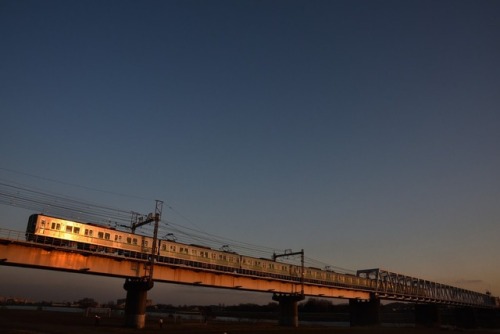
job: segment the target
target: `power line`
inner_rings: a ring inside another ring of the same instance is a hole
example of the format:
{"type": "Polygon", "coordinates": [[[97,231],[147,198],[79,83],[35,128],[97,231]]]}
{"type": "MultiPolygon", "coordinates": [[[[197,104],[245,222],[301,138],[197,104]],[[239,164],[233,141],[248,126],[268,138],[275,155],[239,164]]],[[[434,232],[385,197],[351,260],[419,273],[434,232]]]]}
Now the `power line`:
{"type": "Polygon", "coordinates": [[[64,185],[88,190],[96,192],[104,193],[117,196],[132,198],[143,200],[152,201],[152,199],[139,196],[135,195],[125,194],[97,188],[85,186],[73,183],[58,180],[28,173],[24,172],[16,171],[8,168],[0,167],[0,171],[1,170],[11,173],[34,178],[41,180],[47,181],[64,185]]]}
{"type": "MultiPolygon", "coordinates": [[[[141,214],[134,212],[70,197],[58,194],[51,194],[43,191],[30,189],[26,186],[18,184],[10,184],[0,181],[0,204],[13,206],[36,211],[50,215],[86,222],[115,227],[129,227],[134,217],[141,214]]],[[[282,251],[275,248],[239,241],[229,238],[216,235],[202,230],[191,220],[168,204],[167,207],[195,228],[186,226],[170,221],[163,220],[159,236],[174,235],[178,242],[203,246],[215,249],[228,249],[242,255],[260,258],[271,258],[273,253],[282,251]]],[[[336,272],[353,273],[353,270],[332,266],[320,261],[306,257],[305,260],[308,266],[326,268],[336,272]]],[[[140,228],[141,234],[152,235],[152,226],[145,225],[140,228]]],[[[293,262],[297,260],[293,258],[288,259],[284,258],[283,262],[293,262]]],[[[1,166],[0,170],[7,170],[1,166]]],[[[42,178],[54,182],[58,181],[42,178]]],[[[117,193],[102,191],[111,194],[117,193]]]]}
{"type": "Polygon", "coordinates": [[[77,219],[100,224],[117,224],[130,223],[132,212],[125,210],[88,202],[58,195],[50,194],[43,192],[29,189],[18,185],[14,185],[0,182],[0,204],[4,204],[8,205],[36,211],[52,215],[56,215],[73,219],[77,219]]]}

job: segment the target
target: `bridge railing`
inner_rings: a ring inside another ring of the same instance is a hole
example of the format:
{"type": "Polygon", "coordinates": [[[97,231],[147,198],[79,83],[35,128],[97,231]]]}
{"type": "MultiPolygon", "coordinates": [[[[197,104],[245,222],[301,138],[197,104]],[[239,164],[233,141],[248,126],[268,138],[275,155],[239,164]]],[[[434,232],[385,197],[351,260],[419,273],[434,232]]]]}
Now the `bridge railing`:
{"type": "Polygon", "coordinates": [[[4,229],[0,228],[0,238],[14,241],[26,241],[26,237],[25,232],[17,231],[6,229],[4,229]]]}

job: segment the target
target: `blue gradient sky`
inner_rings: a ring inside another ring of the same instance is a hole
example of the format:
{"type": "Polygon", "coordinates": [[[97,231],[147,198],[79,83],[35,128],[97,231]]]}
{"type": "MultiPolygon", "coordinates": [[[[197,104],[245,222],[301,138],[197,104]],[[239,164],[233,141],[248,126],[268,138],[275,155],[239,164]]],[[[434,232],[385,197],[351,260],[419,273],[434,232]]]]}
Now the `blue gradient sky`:
{"type": "MultiPolygon", "coordinates": [[[[491,290],[500,296],[500,202],[500,1],[36,1],[0,1],[0,128],[0,178],[140,212],[154,210],[154,199],[161,199],[199,228],[233,239],[283,249],[305,249],[307,256],[350,269],[382,268],[479,291],[491,290]],[[69,187],[67,183],[140,197],[109,196],[102,192],[93,195],[80,187],[69,187]],[[18,173],[30,174],[62,182],[50,182],[18,173]]],[[[0,296],[15,292],[34,273],[56,282],[63,274],[0,267],[0,296]]],[[[24,229],[29,212],[0,205],[1,228],[24,229]]],[[[93,283],[116,287],[117,298],[122,297],[121,280],[91,278],[93,283]]],[[[155,299],[171,303],[185,288],[169,286],[169,296],[155,299]]],[[[187,223],[166,209],[163,216],[183,225],[187,223]]],[[[217,303],[223,297],[209,289],[205,297],[217,303]]],[[[88,277],[67,279],[95,287],[88,277]]],[[[27,297],[37,294],[22,290],[27,297]]]]}

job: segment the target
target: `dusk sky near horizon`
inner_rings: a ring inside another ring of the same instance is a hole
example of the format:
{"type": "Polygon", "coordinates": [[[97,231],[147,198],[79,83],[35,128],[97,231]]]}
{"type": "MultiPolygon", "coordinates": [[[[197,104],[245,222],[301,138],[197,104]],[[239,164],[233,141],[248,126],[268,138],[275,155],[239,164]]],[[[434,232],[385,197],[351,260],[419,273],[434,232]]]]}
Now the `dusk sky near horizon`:
{"type": "MultiPolygon", "coordinates": [[[[0,0],[0,182],[14,183],[133,211],[151,212],[156,198],[165,201],[164,219],[238,241],[280,249],[305,250],[307,256],[338,267],[353,269],[381,268],[481,292],[488,290],[500,296],[500,1],[25,1],[0,0]]],[[[67,285],[72,292],[60,298],[94,297],[103,301],[124,297],[123,280],[27,269],[0,267],[0,296],[22,296],[35,299],[57,299],[57,286],[67,285]],[[34,289],[30,286],[34,277],[43,282],[34,289]]],[[[150,292],[154,301],[176,304],[207,302],[271,301],[271,296],[163,284],[150,292]]],[[[31,211],[0,204],[0,228],[24,230],[31,211]]]]}

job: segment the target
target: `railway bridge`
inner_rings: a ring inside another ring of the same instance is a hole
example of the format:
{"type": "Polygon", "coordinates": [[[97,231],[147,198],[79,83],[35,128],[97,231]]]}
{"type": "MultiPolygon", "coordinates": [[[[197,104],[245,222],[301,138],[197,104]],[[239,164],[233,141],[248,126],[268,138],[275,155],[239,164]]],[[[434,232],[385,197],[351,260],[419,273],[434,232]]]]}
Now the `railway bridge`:
{"type": "Polygon", "coordinates": [[[114,254],[25,241],[25,232],[0,229],[0,265],[43,269],[124,278],[125,282],[124,287],[127,292],[126,323],[132,327],[143,328],[145,318],[145,303],[147,291],[152,288],[153,282],[161,282],[250,291],[268,292],[280,304],[280,325],[298,326],[297,303],[306,296],[349,299],[351,318],[351,325],[368,325],[380,323],[380,300],[396,300],[416,303],[416,322],[428,325],[439,321],[439,305],[452,305],[456,307],[458,316],[466,326],[473,327],[478,309],[498,317],[499,308],[498,299],[489,295],[377,269],[359,270],[356,275],[341,275],[338,284],[328,285],[316,283],[304,282],[240,273],[236,270],[231,272],[190,266],[184,263],[171,264],[155,263],[152,282],[143,279],[150,268],[151,262],[147,259],[121,256],[114,254]],[[361,278],[369,278],[372,283],[370,287],[360,288],[356,281],[361,278]]]}

